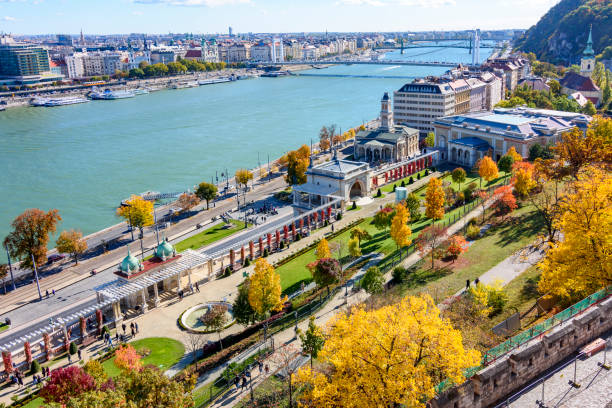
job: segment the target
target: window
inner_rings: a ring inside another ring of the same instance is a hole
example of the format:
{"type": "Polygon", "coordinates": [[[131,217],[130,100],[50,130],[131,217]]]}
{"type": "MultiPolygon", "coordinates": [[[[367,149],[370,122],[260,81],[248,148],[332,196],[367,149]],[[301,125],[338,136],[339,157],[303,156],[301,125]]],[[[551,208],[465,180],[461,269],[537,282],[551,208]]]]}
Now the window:
{"type": "Polygon", "coordinates": [[[529,360],[529,363],[528,364],[530,367],[533,366],[533,358],[532,356],[529,360]]]}

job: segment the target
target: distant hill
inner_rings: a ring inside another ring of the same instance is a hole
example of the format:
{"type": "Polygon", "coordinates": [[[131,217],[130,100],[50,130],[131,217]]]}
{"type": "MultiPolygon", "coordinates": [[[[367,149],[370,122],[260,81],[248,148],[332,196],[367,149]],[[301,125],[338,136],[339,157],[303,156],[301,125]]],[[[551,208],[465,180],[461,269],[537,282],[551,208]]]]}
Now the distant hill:
{"type": "Polygon", "coordinates": [[[515,45],[518,50],[535,53],[539,60],[555,63],[561,63],[565,64],[578,63],[586,43],[590,24],[593,24],[593,38],[595,54],[599,54],[608,46],[612,46],[612,0],[562,0],[553,7],[541,18],[539,22],[524,33],[519,39],[515,45]]]}

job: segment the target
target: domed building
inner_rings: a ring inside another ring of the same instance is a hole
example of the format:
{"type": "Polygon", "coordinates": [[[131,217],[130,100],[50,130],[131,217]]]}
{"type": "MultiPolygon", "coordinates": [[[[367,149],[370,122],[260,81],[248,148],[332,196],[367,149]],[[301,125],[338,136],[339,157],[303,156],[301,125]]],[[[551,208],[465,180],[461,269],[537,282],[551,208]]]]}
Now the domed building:
{"type": "Polygon", "coordinates": [[[130,251],[128,248],[128,253],[126,257],[122,261],[119,266],[120,271],[124,273],[129,276],[131,274],[138,271],[142,270],[143,266],[141,261],[130,253],[130,251]]]}
{"type": "Polygon", "coordinates": [[[169,242],[167,238],[165,238],[157,247],[155,251],[155,256],[159,259],[163,261],[164,261],[169,258],[177,256],[176,255],[176,251],[172,245],[169,242]]]}

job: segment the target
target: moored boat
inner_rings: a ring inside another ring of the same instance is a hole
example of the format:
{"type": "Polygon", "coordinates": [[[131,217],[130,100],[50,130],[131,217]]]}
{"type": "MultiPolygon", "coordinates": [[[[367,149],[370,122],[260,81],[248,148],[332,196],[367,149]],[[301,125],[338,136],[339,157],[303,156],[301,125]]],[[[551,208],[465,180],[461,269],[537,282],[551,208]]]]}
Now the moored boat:
{"type": "Polygon", "coordinates": [[[88,99],[78,96],[69,96],[67,97],[56,97],[52,98],[38,97],[34,99],[31,103],[34,106],[39,106],[52,107],[83,103],[88,102],[88,99]]]}

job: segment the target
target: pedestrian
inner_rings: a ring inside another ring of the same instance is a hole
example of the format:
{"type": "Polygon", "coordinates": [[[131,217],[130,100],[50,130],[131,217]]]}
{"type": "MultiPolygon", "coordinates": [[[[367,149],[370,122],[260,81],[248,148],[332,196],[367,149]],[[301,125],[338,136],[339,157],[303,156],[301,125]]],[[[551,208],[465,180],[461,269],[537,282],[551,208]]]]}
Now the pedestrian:
{"type": "Polygon", "coordinates": [[[331,228],[331,232],[334,233],[334,225],[332,222],[331,228]]]}
{"type": "Polygon", "coordinates": [[[55,291],[56,290],[52,289],[52,295],[55,296],[55,291]]]}
{"type": "Polygon", "coordinates": [[[189,287],[190,285],[190,291],[192,295],[194,292],[194,288],[192,284],[190,283],[189,287]]]}
{"type": "Polygon", "coordinates": [[[470,281],[468,278],[466,281],[466,290],[470,288],[470,281]]]}
{"type": "Polygon", "coordinates": [[[264,367],[265,374],[268,375],[269,371],[269,366],[266,364],[264,367]]]}
{"type": "Polygon", "coordinates": [[[119,343],[120,337],[119,333],[117,330],[115,336],[115,340],[118,344],[119,343]]]}
{"type": "Polygon", "coordinates": [[[72,358],[70,353],[68,353],[68,359],[70,365],[72,362],[72,358]]]}
{"type": "Polygon", "coordinates": [[[195,284],[196,290],[199,294],[200,291],[199,284],[197,281],[195,284]]]}
{"type": "Polygon", "coordinates": [[[261,361],[262,360],[258,360],[258,366],[259,372],[261,375],[262,371],[263,365],[261,361]]]}
{"type": "Polygon", "coordinates": [[[82,350],[80,349],[78,349],[78,356],[79,360],[82,360],[82,350]]]}
{"type": "Polygon", "coordinates": [[[234,384],[236,388],[236,390],[239,390],[240,382],[240,380],[238,376],[235,376],[234,380],[234,384]]]}
{"type": "Polygon", "coordinates": [[[137,323],[135,322],[134,324],[136,333],[138,334],[139,332],[139,328],[137,323]]]}
{"type": "Polygon", "coordinates": [[[475,285],[478,285],[479,283],[479,278],[476,278],[474,282],[475,285]]]}
{"type": "Polygon", "coordinates": [[[132,324],[131,331],[131,336],[134,337],[135,337],[135,329],[133,325],[132,324]]]}
{"type": "Polygon", "coordinates": [[[46,293],[46,298],[49,298],[49,292],[47,288],[46,293]]]}
{"type": "Polygon", "coordinates": [[[19,371],[17,377],[18,383],[20,387],[24,385],[23,380],[23,379],[20,374],[19,371]]]}
{"type": "Polygon", "coordinates": [[[126,334],[126,324],[124,323],[122,323],[123,334],[126,334]]]}
{"type": "Polygon", "coordinates": [[[244,390],[246,388],[247,384],[247,380],[246,376],[243,375],[242,378],[242,389],[244,390]]]}

